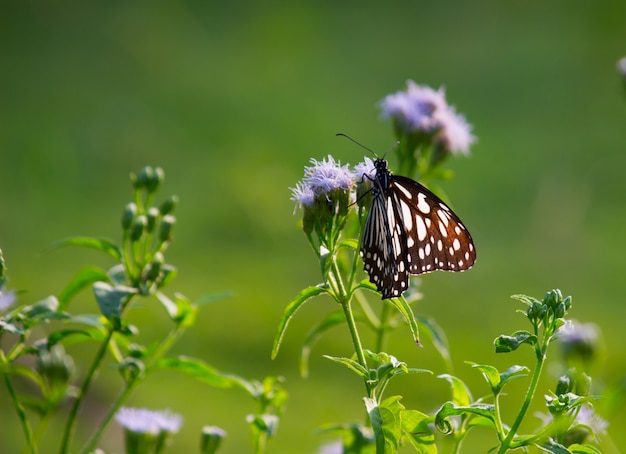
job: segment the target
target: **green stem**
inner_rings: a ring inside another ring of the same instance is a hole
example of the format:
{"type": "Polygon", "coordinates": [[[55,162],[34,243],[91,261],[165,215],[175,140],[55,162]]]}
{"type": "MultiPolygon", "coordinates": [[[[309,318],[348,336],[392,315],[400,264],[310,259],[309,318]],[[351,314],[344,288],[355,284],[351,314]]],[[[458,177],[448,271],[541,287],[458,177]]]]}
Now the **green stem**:
{"type": "Polygon", "coordinates": [[[99,426],[98,429],[81,450],[80,454],[90,453],[94,451],[96,445],[121,406],[138,382],[139,381],[133,378],[119,394],[111,407],[104,420],[99,426]]]}
{"type": "Polygon", "coordinates": [[[93,378],[105,354],[114,333],[114,328],[110,325],[107,336],[101,345],[82,385],[78,395],[71,409],[65,429],[61,446],[60,454],[66,454],[69,450],[70,443],[78,412],[82,403],[93,378]]]}
{"type": "Polygon", "coordinates": [[[502,454],[506,452],[511,446],[512,441],[524,418],[527,411],[530,406],[540,378],[546,357],[547,342],[544,342],[541,346],[537,348],[537,364],[530,383],[523,403],[517,416],[506,437],[502,443],[497,453],[502,454]]]}
{"type": "Polygon", "coordinates": [[[30,425],[26,416],[24,408],[21,403],[7,373],[3,373],[4,379],[10,395],[12,399],[20,420],[24,434],[26,438],[28,448],[29,448],[31,453],[36,454],[38,453],[38,449],[34,441],[33,434],[30,425]]]}

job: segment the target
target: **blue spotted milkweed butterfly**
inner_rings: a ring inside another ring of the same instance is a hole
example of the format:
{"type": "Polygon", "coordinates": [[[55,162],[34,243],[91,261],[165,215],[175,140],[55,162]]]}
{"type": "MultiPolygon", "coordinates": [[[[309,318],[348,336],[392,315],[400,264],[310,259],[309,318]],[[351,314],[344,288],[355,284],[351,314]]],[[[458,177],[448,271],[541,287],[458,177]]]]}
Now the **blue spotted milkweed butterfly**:
{"type": "Polygon", "coordinates": [[[392,174],[388,169],[386,160],[377,158],[374,163],[375,177],[364,176],[372,181],[372,202],[365,224],[360,252],[370,280],[382,294],[382,299],[398,297],[409,288],[409,274],[417,275],[438,270],[458,272],[471,268],[476,259],[476,250],[470,233],[455,213],[438,197],[419,183],[407,177],[392,174]]]}

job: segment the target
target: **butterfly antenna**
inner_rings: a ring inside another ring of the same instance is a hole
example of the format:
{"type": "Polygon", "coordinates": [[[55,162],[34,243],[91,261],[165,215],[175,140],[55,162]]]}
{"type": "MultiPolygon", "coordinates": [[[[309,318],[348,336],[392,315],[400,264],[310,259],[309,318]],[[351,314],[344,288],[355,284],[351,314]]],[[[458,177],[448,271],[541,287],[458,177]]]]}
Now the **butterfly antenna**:
{"type": "Polygon", "coordinates": [[[343,133],[337,133],[336,136],[342,136],[346,138],[362,148],[370,152],[375,158],[379,158],[378,157],[374,151],[357,141],[348,135],[343,133]]]}
{"type": "Polygon", "coordinates": [[[394,149],[400,145],[400,141],[396,141],[383,155],[382,159],[385,159],[385,157],[390,151],[394,149]]]}

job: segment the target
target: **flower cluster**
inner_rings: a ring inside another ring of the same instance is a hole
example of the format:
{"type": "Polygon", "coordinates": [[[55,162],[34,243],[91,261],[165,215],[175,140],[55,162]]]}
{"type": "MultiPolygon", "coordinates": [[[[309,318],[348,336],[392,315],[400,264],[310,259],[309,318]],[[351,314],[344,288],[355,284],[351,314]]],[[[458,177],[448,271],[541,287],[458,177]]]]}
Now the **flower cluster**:
{"type": "Polygon", "coordinates": [[[143,408],[138,408],[122,407],[115,416],[116,421],[128,431],[136,433],[146,433],[155,435],[162,432],[177,433],[182,424],[182,416],[167,411],[154,411],[143,408]]]}
{"type": "Polygon", "coordinates": [[[182,416],[166,411],[154,411],[143,408],[136,408],[122,407],[117,413],[115,417],[116,421],[124,428],[125,438],[126,452],[130,454],[149,454],[162,452],[171,435],[177,433],[182,424],[182,416]]]}
{"type": "Polygon", "coordinates": [[[467,121],[464,115],[457,112],[455,107],[447,103],[443,87],[435,90],[425,85],[419,85],[409,79],[406,89],[386,96],[379,104],[382,111],[382,117],[392,119],[396,135],[402,145],[399,150],[401,162],[404,155],[424,154],[423,149],[433,148],[431,167],[438,163],[449,154],[469,154],[470,146],[476,141],[476,137],[471,133],[472,127],[467,121]]]}
{"type": "Polygon", "coordinates": [[[314,230],[324,247],[328,248],[333,239],[344,225],[352,199],[352,193],[356,180],[354,174],[347,165],[343,166],[330,155],[321,161],[311,159],[312,166],[305,167],[304,178],[297,184],[295,188],[291,188],[292,194],[291,200],[295,201],[303,210],[303,229],[309,236],[314,230]]]}

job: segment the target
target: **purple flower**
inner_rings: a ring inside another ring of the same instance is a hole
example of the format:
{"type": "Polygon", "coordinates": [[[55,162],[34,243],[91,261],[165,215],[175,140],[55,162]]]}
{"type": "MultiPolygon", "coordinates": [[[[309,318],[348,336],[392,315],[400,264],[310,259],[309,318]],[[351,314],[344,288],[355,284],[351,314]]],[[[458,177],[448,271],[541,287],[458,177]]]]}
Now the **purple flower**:
{"type": "Polygon", "coordinates": [[[348,165],[341,166],[340,162],[336,162],[333,157],[330,155],[321,161],[311,159],[312,166],[305,167],[304,177],[302,181],[298,183],[295,188],[290,188],[292,192],[291,200],[295,201],[301,208],[307,208],[312,206],[316,197],[323,196],[329,201],[329,193],[338,190],[348,192],[352,189],[355,183],[355,177],[349,169],[348,165]]]}
{"type": "Polygon", "coordinates": [[[337,189],[348,191],[354,186],[354,176],[350,171],[348,165],[342,166],[339,161],[335,162],[334,158],[330,154],[329,156],[321,161],[313,159],[310,162],[314,165],[310,167],[305,167],[305,176],[303,181],[308,184],[316,195],[326,194],[337,189]]]}
{"type": "Polygon", "coordinates": [[[312,206],[314,201],[315,195],[311,187],[303,182],[298,182],[295,188],[290,188],[292,195],[291,200],[295,202],[302,208],[308,207],[312,206]]]}
{"type": "Polygon", "coordinates": [[[0,312],[2,312],[6,310],[11,307],[14,303],[16,299],[15,291],[10,291],[5,293],[1,292],[0,293],[0,312]]]}
{"type": "Polygon", "coordinates": [[[443,87],[435,90],[425,85],[419,85],[409,79],[406,91],[399,91],[384,98],[380,103],[383,118],[390,118],[394,119],[399,127],[408,133],[418,132],[431,133],[437,130],[440,126],[436,118],[436,112],[446,109],[447,105],[445,98],[445,91],[443,87]]]}
{"type": "Polygon", "coordinates": [[[364,161],[354,166],[354,175],[357,182],[362,182],[366,180],[372,180],[375,178],[376,170],[373,163],[372,159],[365,157],[364,161]]]}
{"type": "Polygon", "coordinates": [[[122,407],[117,413],[115,417],[116,421],[127,430],[134,433],[144,433],[156,435],[162,432],[175,433],[179,430],[182,424],[182,416],[167,411],[154,411],[143,408],[136,408],[122,407]]]}
{"type": "Polygon", "coordinates": [[[435,143],[446,152],[468,154],[470,146],[477,140],[471,133],[472,128],[463,115],[457,113],[455,107],[448,104],[445,95],[445,89],[441,86],[437,91],[425,85],[419,85],[409,79],[406,89],[387,96],[380,103],[383,118],[391,118],[399,131],[404,134],[422,134],[428,136],[434,135],[435,143]]]}
{"type": "Polygon", "coordinates": [[[609,425],[609,423],[599,416],[590,405],[583,405],[580,409],[576,419],[578,423],[589,427],[592,431],[595,436],[599,436],[605,433],[609,425]]]}
{"type": "Polygon", "coordinates": [[[437,112],[437,120],[440,126],[440,130],[435,139],[436,142],[441,142],[444,147],[453,154],[459,152],[468,156],[470,146],[476,142],[476,137],[471,133],[472,127],[466,120],[465,116],[457,113],[454,106],[448,106],[445,110],[437,112]]]}

